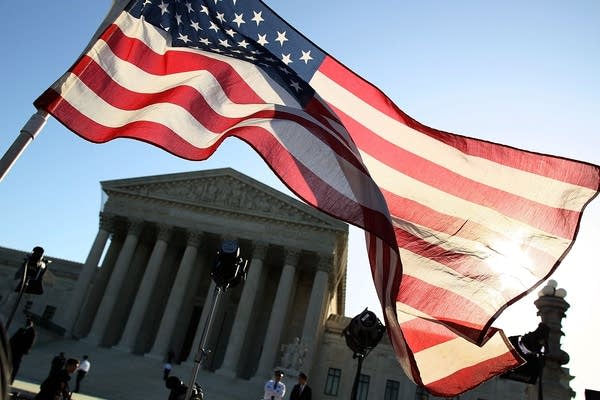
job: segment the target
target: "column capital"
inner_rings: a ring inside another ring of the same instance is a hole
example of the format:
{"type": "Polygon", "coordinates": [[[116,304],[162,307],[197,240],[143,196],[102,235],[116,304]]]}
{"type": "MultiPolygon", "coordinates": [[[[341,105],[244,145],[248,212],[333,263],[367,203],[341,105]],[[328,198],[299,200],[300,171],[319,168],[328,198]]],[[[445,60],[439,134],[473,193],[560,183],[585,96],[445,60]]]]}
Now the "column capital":
{"type": "Polygon", "coordinates": [[[162,223],[160,223],[156,225],[157,233],[157,240],[167,241],[169,240],[173,230],[173,227],[170,225],[162,223]]]}
{"type": "Polygon", "coordinates": [[[144,222],[142,219],[134,218],[128,218],[126,222],[127,227],[128,231],[127,234],[132,234],[137,236],[141,233],[144,226],[144,222]]]}
{"type": "Polygon", "coordinates": [[[333,257],[331,255],[319,254],[316,266],[316,270],[318,271],[322,271],[328,273],[332,270],[333,257]]]}
{"type": "Polygon", "coordinates": [[[99,228],[102,230],[109,232],[113,231],[115,227],[114,224],[115,218],[114,214],[102,212],[100,212],[99,217],[99,228]]]}
{"type": "Polygon", "coordinates": [[[265,242],[261,241],[257,241],[253,242],[252,254],[252,258],[256,258],[259,259],[264,260],[269,245],[265,242]]]}
{"type": "Polygon", "coordinates": [[[204,239],[204,234],[203,232],[193,231],[189,230],[188,232],[187,230],[187,245],[185,246],[190,246],[197,247],[201,244],[203,237],[204,239]]]}
{"type": "Polygon", "coordinates": [[[115,238],[119,240],[124,240],[128,233],[129,226],[129,222],[125,219],[114,214],[111,221],[112,227],[111,233],[114,239],[115,238]]]}
{"type": "Polygon", "coordinates": [[[295,248],[285,248],[284,251],[284,258],[285,256],[284,264],[286,265],[290,265],[296,267],[298,263],[300,256],[301,252],[299,249],[295,248]]]}

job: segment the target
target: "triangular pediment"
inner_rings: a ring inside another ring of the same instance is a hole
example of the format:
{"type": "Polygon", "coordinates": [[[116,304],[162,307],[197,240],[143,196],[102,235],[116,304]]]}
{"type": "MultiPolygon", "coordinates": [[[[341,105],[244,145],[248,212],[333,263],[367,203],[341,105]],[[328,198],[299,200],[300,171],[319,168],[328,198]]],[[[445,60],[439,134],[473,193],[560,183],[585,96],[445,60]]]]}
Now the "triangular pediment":
{"type": "Polygon", "coordinates": [[[116,180],[102,182],[102,189],[110,196],[128,195],[150,200],[154,199],[171,202],[174,206],[178,204],[240,213],[249,215],[319,226],[331,229],[346,229],[346,225],[342,222],[328,216],[297,200],[235,170],[229,168],[116,180]]]}

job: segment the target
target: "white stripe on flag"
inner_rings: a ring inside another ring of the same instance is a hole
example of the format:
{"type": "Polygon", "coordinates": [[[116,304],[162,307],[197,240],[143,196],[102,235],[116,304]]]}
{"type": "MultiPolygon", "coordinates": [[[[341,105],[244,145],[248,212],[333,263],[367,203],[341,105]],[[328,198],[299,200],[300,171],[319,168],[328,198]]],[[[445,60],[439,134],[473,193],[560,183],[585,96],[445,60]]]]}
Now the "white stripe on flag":
{"type": "MultiPolygon", "coordinates": [[[[412,223],[403,222],[399,229],[406,231],[425,241],[455,254],[463,253],[467,256],[473,256],[484,262],[491,268],[496,268],[499,273],[519,277],[525,282],[530,282],[522,287],[529,287],[539,280],[541,276],[547,273],[548,265],[541,264],[535,260],[531,259],[521,247],[525,242],[529,251],[537,251],[550,257],[559,257],[570,243],[565,239],[553,239],[553,246],[548,246],[550,238],[542,236],[535,236],[527,237],[526,241],[521,237],[504,237],[504,240],[496,240],[487,242],[471,240],[457,235],[452,235],[412,223]],[[535,277],[533,282],[528,279],[535,277]]],[[[394,219],[395,225],[399,227],[399,223],[394,219]]],[[[503,237],[499,231],[497,237],[503,237]]],[[[523,285],[515,283],[519,288],[523,285]]],[[[490,234],[488,238],[494,238],[490,234]]]]}
{"type": "Polygon", "coordinates": [[[62,92],[62,97],[84,115],[97,123],[107,127],[116,128],[137,121],[149,121],[166,126],[194,146],[200,148],[208,147],[216,142],[221,135],[212,132],[201,124],[180,106],[169,103],[158,103],[133,111],[119,109],[110,105],[85,85],[72,73],[66,79],[65,85],[69,85],[70,90],[62,92]]]}
{"type": "Polygon", "coordinates": [[[510,299],[515,295],[515,291],[505,294],[500,290],[507,287],[513,288],[512,284],[516,284],[524,291],[530,287],[531,282],[536,283],[540,278],[529,273],[518,276],[512,276],[511,272],[516,273],[515,268],[491,276],[484,280],[480,280],[467,277],[433,260],[424,258],[404,249],[401,249],[401,257],[404,262],[403,267],[404,274],[417,278],[429,284],[443,289],[475,303],[490,316],[495,314],[510,299]]]}
{"type": "Polygon", "coordinates": [[[501,356],[507,352],[506,343],[499,331],[486,342],[484,346],[480,347],[461,338],[454,339],[423,350],[414,354],[416,362],[421,368],[419,369],[421,378],[425,385],[437,381],[446,377],[465,368],[471,367],[492,358],[501,356]]]}

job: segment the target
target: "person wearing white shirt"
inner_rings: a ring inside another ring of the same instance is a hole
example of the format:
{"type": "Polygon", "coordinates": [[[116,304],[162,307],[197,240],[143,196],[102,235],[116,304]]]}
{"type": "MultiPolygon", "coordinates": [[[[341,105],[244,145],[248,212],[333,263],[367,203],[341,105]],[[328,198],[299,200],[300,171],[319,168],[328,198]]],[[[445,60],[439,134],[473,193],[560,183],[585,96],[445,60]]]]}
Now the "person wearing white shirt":
{"type": "Polygon", "coordinates": [[[283,376],[283,372],[279,370],[274,372],[274,378],[266,382],[264,388],[264,400],[282,400],[285,394],[286,390],[285,384],[281,380],[283,376]]]}
{"type": "Polygon", "coordinates": [[[91,364],[88,359],[88,355],[84,355],[82,360],[77,370],[76,381],[76,387],[74,391],[75,392],[79,392],[80,388],[80,384],[83,379],[89,371],[91,364]]]}

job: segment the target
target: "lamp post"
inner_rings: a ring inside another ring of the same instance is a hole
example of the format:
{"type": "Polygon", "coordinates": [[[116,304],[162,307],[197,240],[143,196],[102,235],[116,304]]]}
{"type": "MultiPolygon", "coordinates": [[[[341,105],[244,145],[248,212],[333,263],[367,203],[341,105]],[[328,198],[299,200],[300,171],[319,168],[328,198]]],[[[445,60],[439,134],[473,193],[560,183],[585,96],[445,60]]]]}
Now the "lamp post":
{"type": "Polygon", "coordinates": [[[379,342],[382,338],[385,331],[385,327],[374,313],[366,309],[353,318],[342,332],[348,346],[353,352],[353,358],[358,360],[357,369],[353,384],[351,395],[351,400],[357,400],[357,395],[358,385],[364,359],[379,342]]]}
{"type": "Polygon", "coordinates": [[[32,251],[25,259],[21,267],[17,272],[15,278],[19,279],[19,283],[15,290],[18,294],[17,298],[6,323],[6,331],[9,328],[24,293],[40,295],[43,291],[42,280],[47,268],[47,266],[51,261],[44,258],[44,249],[39,246],[35,246],[32,251]]]}
{"type": "Polygon", "coordinates": [[[220,248],[217,252],[217,256],[211,272],[211,276],[216,286],[209,315],[205,326],[202,333],[200,343],[194,361],[194,366],[188,387],[186,388],[185,400],[190,400],[193,392],[202,393],[200,389],[196,389],[196,379],[202,362],[207,353],[206,346],[206,342],[213,323],[216,308],[221,296],[227,289],[236,285],[245,280],[247,271],[247,259],[241,258],[240,251],[237,241],[231,240],[224,240],[221,244],[220,248]]]}

